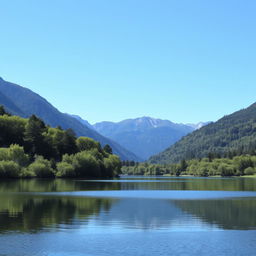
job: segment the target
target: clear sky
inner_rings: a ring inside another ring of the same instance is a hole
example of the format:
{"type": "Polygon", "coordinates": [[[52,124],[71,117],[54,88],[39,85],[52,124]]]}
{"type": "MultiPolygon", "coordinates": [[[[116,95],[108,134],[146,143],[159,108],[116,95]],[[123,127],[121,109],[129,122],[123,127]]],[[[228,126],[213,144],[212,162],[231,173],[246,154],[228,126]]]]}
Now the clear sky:
{"type": "Polygon", "coordinates": [[[245,107],[256,101],[256,1],[248,0],[114,0],[0,0],[0,76],[6,80],[25,86],[40,94],[61,111],[79,115],[92,123],[105,120],[113,121],[144,116],[149,116],[183,123],[216,120],[224,115],[245,107]]]}

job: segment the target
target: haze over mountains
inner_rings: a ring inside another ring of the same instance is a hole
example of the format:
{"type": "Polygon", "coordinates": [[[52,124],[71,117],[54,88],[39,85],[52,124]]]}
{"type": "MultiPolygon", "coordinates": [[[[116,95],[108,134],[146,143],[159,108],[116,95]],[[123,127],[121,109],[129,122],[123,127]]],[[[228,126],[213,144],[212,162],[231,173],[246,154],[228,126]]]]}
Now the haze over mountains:
{"type": "Polygon", "coordinates": [[[187,159],[208,157],[209,154],[214,155],[230,157],[235,155],[248,154],[256,155],[256,103],[255,103],[245,109],[243,109],[232,114],[225,116],[219,120],[189,134],[172,146],[165,150],[165,151],[150,158],[149,162],[154,163],[162,164],[177,163],[183,159],[187,159]]]}
{"type": "Polygon", "coordinates": [[[26,88],[6,81],[0,78],[0,105],[3,105],[10,113],[24,117],[28,117],[34,114],[41,118],[49,125],[55,127],[60,126],[64,129],[72,128],[77,136],[85,136],[90,137],[98,141],[103,145],[108,144],[113,148],[113,152],[120,156],[121,160],[128,160],[141,161],[146,160],[150,157],[161,152],[176,142],[189,133],[207,124],[208,123],[190,124],[177,124],[168,120],[164,120],[148,117],[144,117],[124,120],[117,123],[105,121],[92,125],[87,121],[77,115],[73,115],[62,113],[41,96],[26,88]]]}
{"type": "Polygon", "coordinates": [[[172,122],[168,120],[164,120],[147,117],[140,117],[142,118],[129,119],[121,121],[116,123],[112,122],[102,122],[94,124],[93,127],[101,134],[117,142],[124,147],[133,152],[137,155],[144,160],[147,160],[149,157],[162,151],[189,133],[202,126],[203,123],[192,125],[177,124],[172,122]]]}
{"type": "Polygon", "coordinates": [[[108,144],[112,147],[114,153],[120,156],[121,159],[126,160],[131,160],[140,161],[141,159],[131,152],[122,147],[117,143],[101,135],[96,131],[83,124],[75,118],[67,114],[62,113],[59,111],[42,97],[30,90],[21,86],[8,82],[0,78],[0,105],[3,105],[7,111],[15,115],[18,115],[22,117],[28,117],[34,114],[41,118],[43,120],[49,125],[53,127],[60,126],[64,129],[71,128],[75,132],[77,136],[86,136],[94,139],[98,141],[103,145],[108,144]]]}

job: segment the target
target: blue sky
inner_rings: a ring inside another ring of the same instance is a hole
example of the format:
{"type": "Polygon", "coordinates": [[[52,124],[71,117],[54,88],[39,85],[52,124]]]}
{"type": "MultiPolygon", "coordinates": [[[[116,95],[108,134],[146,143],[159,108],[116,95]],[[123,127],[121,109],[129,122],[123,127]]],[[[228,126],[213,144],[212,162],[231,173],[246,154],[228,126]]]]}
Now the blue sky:
{"type": "Polygon", "coordinates": [[[118,121],[123,119],[144,116],[150,116],[185,123],[212,120],[216,120],[224,115],[245,107],[256,101],[256,16],[256,0],[216,0],[212,1],[196,0],[66,0],[0,0],[0,76],[6,80],[14,82],[29,88],[43,96],[61,111],[77,114],[93,123],[104,120],[118,121]]]}

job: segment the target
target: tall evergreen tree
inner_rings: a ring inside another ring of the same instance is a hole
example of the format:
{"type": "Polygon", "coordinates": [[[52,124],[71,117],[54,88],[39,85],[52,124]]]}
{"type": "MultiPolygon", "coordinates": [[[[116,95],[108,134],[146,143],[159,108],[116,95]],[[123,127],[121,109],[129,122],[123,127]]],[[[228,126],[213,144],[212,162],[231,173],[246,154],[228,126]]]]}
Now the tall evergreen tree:
{"type": "Polygon", "coordinates": [[[25,127],[24,138],[25,145],[26,149],[30,154],[34,155],[36,154],[41,155],[45,155],[45,148],[44,148],[46,145],[43,134],[46,130],[46,127],[43,121],[34,115],[32,115],[29,119],[25,127]]]}

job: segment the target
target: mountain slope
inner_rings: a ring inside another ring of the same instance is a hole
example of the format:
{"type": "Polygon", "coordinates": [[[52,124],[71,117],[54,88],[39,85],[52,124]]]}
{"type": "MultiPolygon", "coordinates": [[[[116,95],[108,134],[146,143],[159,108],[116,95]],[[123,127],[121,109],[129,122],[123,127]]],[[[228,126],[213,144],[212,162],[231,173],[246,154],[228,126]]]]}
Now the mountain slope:
{"type": "Polygon", "coordinates": [[[0,92],[0,101],[2,105],[4,105],[7,112],[12,113],[16,115],[23,116],[24,114],[10,99],[0,92]]]}
{"type": "Polygon", "coordinates": [[[202,128],[202,127],[207,125],[211,123],[212,122],[200,122],[196,124],[192,124],[190,123],[185,125],[192,127],[195,131],[196,130],[202,128]]]}
{"type": "Polygon", "coordinates": [[[94,125],[95,130],[101,134],[116,141],[121,145],[134,153],[145,160],[151,156],[162,151],[172,144],[179,140],[181,137],[193,131],[194,129],[193,127],[186,125],[173,123],[167,120],[156,119],[148,117],[142,117],[140,118],[123,120],[123,121],[117,123],[109,122],[101,122],[94,125]]]}
{"type": "Polygon", "coordinates": [[[89,128],[93,130],[95,130],[93,126],[86,120],[82,119],[79,115],[69,114],[68,115],[76,119],[81,123],[89,128]]]}
{"type": "Polygon", "coordinates": [[[236,112],[230,115],[225,116],[216,122],[203,127],[186,136],[163,152],[150,158],[150,163],[174,163],[184,159],[207,157],[209,153],[218,154],[222,156],[227,155],[247,153],[255,153],[256,145],[256,102],[247,108],[236,112]]]}
{"type": "Polygon", "coordinates": [[[4,81],[1,77],[0,80],[0,104],[4,106],[10,113],[24,117],[28,117],[34,114],[42,119],[49,125],[53,127],[60,126],[64,129],[68,129],[69,128],[73,129],[77,136],[85,136],[90,137],[98,141],[103,145],[108,144],[112,147],[114,153],[120,156],[121,159],[128,160],[132,160],[139,161],[140,159],[132,153],[122,147],[117,143],[111,140],[106,138],[95,131],[91,129],[84,125],[76,119],[67,114],[62,113],[53,106],[43,98],[39,95],[28,89],[12,83],[4,81]]]}

